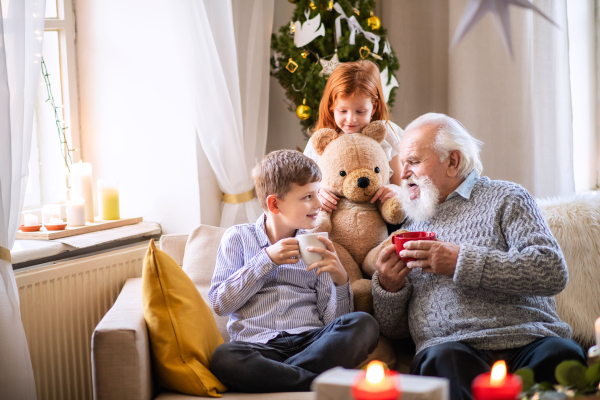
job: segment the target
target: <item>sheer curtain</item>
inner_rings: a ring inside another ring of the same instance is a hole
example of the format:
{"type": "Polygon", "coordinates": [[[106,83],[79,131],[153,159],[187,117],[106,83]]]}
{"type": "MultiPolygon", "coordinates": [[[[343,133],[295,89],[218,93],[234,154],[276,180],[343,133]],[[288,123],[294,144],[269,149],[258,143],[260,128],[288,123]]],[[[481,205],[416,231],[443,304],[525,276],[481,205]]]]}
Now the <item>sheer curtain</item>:
{"type": "Polygon", "coordinates": [[[269,47],[273,16],[274,2],[257,0],[224,1],[182,2],[178,5],[180,16],[179,33],[183,44],[182,52],[188,56],[184,58],[194,96],[193,115],[201,145],[215,173],[221,189],[226,195],[233,195],[222,207],[221,227],[228,227],[237,223],[254,222],[263,211],[256,198],[252,198],[253,182],[250,169],[264,156],[267,132],[269,79],[269,47]]]}
{"type": "Polygon", "coordinates": [[[0,396],[4,399],[36,399],[35,385],[29,352],[21,319],[18,294],[8,250],[12,247],[18,229],[28,173],[28,165],[31,143],[34,106],[38,87],[44,25],[45,0],[26,0],[14,1],[0,0],[0,193],[1,197],[0,208],[0,396]]]}

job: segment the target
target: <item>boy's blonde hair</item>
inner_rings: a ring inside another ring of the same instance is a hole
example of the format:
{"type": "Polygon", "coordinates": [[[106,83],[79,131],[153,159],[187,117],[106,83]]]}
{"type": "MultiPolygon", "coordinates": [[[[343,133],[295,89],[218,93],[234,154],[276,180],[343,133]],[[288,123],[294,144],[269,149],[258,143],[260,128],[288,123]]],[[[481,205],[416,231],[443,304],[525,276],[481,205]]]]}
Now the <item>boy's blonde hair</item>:
{"type": "Polygon", "coordinates": [[[293,183],[303,186],[309,183],[321,181],[322,177],[321,172],[316,162],[310,158],[299,152],[294,150],[279,150],[271,152],[267,155],[253,168],[252,173],[257,197],[263,209],[268,210],[266,200],[268,196],[273,194],[282,200],[291,191],[293,183]]]}

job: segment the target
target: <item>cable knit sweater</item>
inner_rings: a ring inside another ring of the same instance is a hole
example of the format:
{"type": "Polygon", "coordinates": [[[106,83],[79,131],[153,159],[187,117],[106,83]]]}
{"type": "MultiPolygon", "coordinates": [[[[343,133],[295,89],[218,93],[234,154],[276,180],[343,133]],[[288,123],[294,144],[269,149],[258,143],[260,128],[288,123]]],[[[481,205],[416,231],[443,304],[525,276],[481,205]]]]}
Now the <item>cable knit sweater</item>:
{"type": "Polygon", "coordinates": [[[411,271],[402,288],[396,293],[387,292],[380,286],[377,272],[373,277],[374,315],[383,335],[393,339],[411,335],[418,351],[444,342],[461,341],[483,350],[497,350],[519,347],[545,336],[571,337],[571,328],[557,317],[554,296],[563,290],[567,284],[568,274],[563,255],[533,198],[524,188],[516,184],[482,177],[477,180],[469,198],[456,196],[439,205],[434,217],[424,222],[406,221],[402,227],[411,231],[434,231],[439,240],[451,242],[461,246],[454,277],[423,273],[419,267],[411,271]]]}

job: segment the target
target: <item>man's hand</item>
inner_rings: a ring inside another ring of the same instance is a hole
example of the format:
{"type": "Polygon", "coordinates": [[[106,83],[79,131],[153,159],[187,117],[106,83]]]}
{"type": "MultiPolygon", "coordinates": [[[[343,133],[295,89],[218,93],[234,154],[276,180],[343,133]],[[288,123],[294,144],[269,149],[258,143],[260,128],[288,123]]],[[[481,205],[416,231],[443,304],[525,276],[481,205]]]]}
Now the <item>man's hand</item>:
{"type": "Polygon", "coordinates": [[[336,205],[339,200],[339,197],[330,192],[324,188],[320,188],[317,194],[317,196],[320,201],[322,205],[322,209],[330,213],[338,208],[336,205]]]}
{"type": "Polygon", "coordinates": [[[404,284],[406,278],[410,272],[405,263],[401,260],[396,252],[396,249],[394,243],[384,248],[381,252],[376,263],[379,274],[379,282],[382,288],[389,292],[396,292],[400,290],[404,284]]]}
{"type": "Polygon", "coordinates": [[[299,247],[298,240],[294,238],[285,238],[270,246],[266,248],[266,252],[274,263],[278,265],[287,264],[294,264],[299,262],[299,247]]]}
{"type": "Polygon", "coordinates": [[[442,275],[453,276],[456,268],[460,247],[454,243],[439,241],[409,241],[404,244],[405,249],[400,252],[401,257],[417,259],[415,261],[411,261],[406,264],[409,269],[416,268],[422,268],[422,272],[432,273],[442,275]]]}
{"type": "Polygon", "coordinates": [[[322,236],[318,236],[318,240],[324,243],[327,248],[325,249],[318,247],[308,247],[307,251],[317,253],[324,257],[324,259],[313,263],[307,267],[307,271],[318,268],[316,272],[317,276],[325,271],[331,276],[332,280],[337,287],[343,285],[349,280],[348,275],[341,263],[336,252],[332,242],[328,239],[322,236]]]}

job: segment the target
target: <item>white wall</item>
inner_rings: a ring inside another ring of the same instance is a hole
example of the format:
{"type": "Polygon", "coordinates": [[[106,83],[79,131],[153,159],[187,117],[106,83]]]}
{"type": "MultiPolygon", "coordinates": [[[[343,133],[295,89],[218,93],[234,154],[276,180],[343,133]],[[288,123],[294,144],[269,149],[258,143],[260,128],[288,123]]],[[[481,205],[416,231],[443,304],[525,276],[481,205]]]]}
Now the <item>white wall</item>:
{"type": "Polygon", "coordinates": [[[188,232],[202,222],[217,225],[220,218],[220,190],[197,141],[197,137],[189,110],[190,103],[185,90],[186,86],[170,36],[168,3],[155,0],[133,0],[125,2],[114,0],[76,0],[77,52],[83,160],[93,164],[94,179],[119,180],[121,185],[121,216],[143,216],[145,220],[161,223],[164,233],[188,232]],[[202,213],[200,207],[201,197],[206,209],[202,213]]]}

